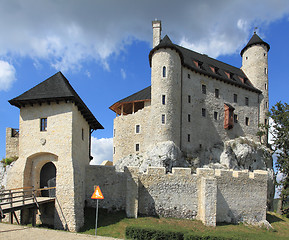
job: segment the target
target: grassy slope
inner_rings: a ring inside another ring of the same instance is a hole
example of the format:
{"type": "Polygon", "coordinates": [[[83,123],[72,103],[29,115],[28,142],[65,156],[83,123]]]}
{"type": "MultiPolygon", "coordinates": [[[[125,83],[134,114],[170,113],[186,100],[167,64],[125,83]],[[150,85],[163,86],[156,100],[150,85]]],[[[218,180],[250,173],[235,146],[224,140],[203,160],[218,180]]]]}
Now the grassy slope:
{"type": "MultiPolygon", "coordinates": [[[[275,230],[267,230],[262,228],[250,226],[245,224],[234,225],[222,224],[218,225],[216,228],[204,226],[200,221],[193,220],[186,220],[167,218],[141,217],[137,219],[130,219],[126,217],[124,212],[108,213],[103,210],[99,210],[98,227],[97,235],[114,237],[124,239],[125,228],[130,225],[139,226],[146,226],[151,228],[175,230],[180,231],[193,231],[211,233],[215,235],[230,236],[235,236],[242,237],[242,239],[259,239],[261,240],[272,239],[276,240],[281,239],[289,239],[289,219],[277,214],[271,212],[267,214],[267,219],[271,224],[275,230]]],[[[91,208],[92,209],[86,209],[85,216],[85,226],[81,230],[82,233],[89,234],[95,234],[95,209],[91,208]]]]}

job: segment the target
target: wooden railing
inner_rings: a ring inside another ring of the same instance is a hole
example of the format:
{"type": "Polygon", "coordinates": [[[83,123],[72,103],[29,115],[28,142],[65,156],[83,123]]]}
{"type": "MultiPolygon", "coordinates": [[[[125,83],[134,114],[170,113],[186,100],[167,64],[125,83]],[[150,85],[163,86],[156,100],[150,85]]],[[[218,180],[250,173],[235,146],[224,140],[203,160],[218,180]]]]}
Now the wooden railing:
{"type": "MultiPolygon", "coordinates": [[[[0,190],[0,219],[4,218],[5,216],[3,210],[8,208],[12,209],[17,206],[22,205],[24,206],[29,203],[31,204],[35,204],[38,209],[39,205],[36,198],[38,192],[40,192],[46,190],[54,189],[57,187],[46,188],[36,189],[36,190],[31,187],[24,187],[22,188],[17,188],[4,190],[0,190]]],[[[18,220],[14,211],[10,210],[16,219],[18,223],[19,224],[18,220]]]]}

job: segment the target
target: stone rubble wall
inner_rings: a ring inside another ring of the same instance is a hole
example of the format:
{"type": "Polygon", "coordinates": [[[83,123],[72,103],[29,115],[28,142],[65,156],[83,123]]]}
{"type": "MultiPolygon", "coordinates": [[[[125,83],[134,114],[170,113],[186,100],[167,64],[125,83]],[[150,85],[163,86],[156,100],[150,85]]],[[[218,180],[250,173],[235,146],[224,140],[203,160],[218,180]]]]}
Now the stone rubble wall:
{"type": "Polygon", "coordinates": [[[19,156],[19,134],[13,136],[13,128],[6,128],[6,158],[17,157],[19,156]]]}
{"type": "Polygon", "coordinates": [[[99,206],[112,211],[117,210],[125,209],[128,217],[137,217],[141,215],[170,217],[194,219],[199,219],[206,225],[215,227],[217,222],[227,222],[231,223],[244,222],[254,223],[266,220],[267,184],[268,175],[267,171],[257,170],[253,172],[215,169],[203,168],[198,168],[196,174],[192,173],[190,168],[173,168],[171,173],[166,173],[165,167],[149,167],[145,173],[139,172],[139,167],[126,167],[124,172],[116,172],[114,167],[102,166],[88,166],[86,170],[86,201],[89,206],[95,206],[95,200],[91,200],[91,196],[94,190],[94,185],[99,185],[105,199],[99,201],[99,206]]]}

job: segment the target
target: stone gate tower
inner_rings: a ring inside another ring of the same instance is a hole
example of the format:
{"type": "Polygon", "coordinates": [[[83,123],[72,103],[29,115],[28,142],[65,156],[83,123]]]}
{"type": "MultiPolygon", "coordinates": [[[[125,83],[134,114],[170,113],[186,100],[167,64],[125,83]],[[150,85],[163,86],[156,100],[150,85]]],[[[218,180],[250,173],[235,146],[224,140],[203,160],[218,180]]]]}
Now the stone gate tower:
{"type": "Polygon", "coordinates": [[[268,83],[268,52],[270,48],[269,44],[265,42],[254,32],[254,34],[246,46],[242,49],[241,53],[242,59],[242,66],[241,68],[250,80],[254,86],[262,92],[259,96],[259,124],[268,124],[268,119],[267,115],[269,108],[268,83]]]}

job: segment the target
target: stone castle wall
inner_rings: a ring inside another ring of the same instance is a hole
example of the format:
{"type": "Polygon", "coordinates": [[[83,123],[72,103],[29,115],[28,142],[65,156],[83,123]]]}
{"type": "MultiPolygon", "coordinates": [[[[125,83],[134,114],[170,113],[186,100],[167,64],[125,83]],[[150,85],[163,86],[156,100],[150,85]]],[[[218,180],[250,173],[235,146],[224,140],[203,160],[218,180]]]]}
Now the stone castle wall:
{"type": "Polygon", "coordinates": [[[183,68],[182,109],[182,150],[190,155],[199,156],[198,152],[204,149],[213,147],[216,144],[221,144],[226,141],[232,139],[242,136],[251,138],[257,141],[256,134],[258,130],[258,110],[259,106],[258,99],[258,94],[244,89],[233,86],[218,80],[211,79],[203,75],[194,72],[186,68],[183,68]],[[224,129],[224,103],[228,103],[235,108],[234,112],[237,116],[237,123],[234,123],[234,127],[229,130],[224,129]],[[206,94],[202,93],[202,85],[206,85],[206,94]],[[215,89],[219,89],[219,97],[215,97],[215,89]],[[206,117],[202,116],[202,108],[204,108],[206,112],[206,117]],[[249,100],[249,103],[246,107],[245,100],[246,96],[249,100]],[[246,117],[249,118],[249,125],[247,126],[245,121],[246,117]],[[234,94],[237,94],[237,103],[234,102],[234,94]],[[214,112],[217,112],[217,119],[214,118],[214,112]],[[190,134],[190,140],[188,140],[188,134],[190,134]],[[191,98],[190,103],[188,102],[188,98],[191,98]],[[189,74],[191,78],[187,78],[189,74]]]}
{"type": "Polygon", "coordinates": [[[199,168],[196,174],[192,174],[190,168],[173,168],[172,173],[166,173],[165,168],[161,167],[149,167],[146,173],[140,173],[138,167],[127,167],[124,172],[116,172],[114,167],[98,166],[88,166],[86,172],[87,181],[86,190],[86,200],[89,206],[95,206],[95,203],[90,198],[94,190],[94,185],[99,185],[105,199],[99,201],[100,206],[112,210],[116,210],[125,209],[128,217],[137,217],[138,214],[142,215],[197,219],[202,220],[206,225],[215,226],[217,222],[224,222],[233,223],[245,221],[251,223],[266,220],[267,184],[268,172],[259,170],[253,172],[243,171],[218,170],[199,168]]]}
{"type": "Polygon", "coordinates": [[[16,129],[10,128],[6,128],[6,158],[17,157],[19,156],[19,131],[16,129]]]}

